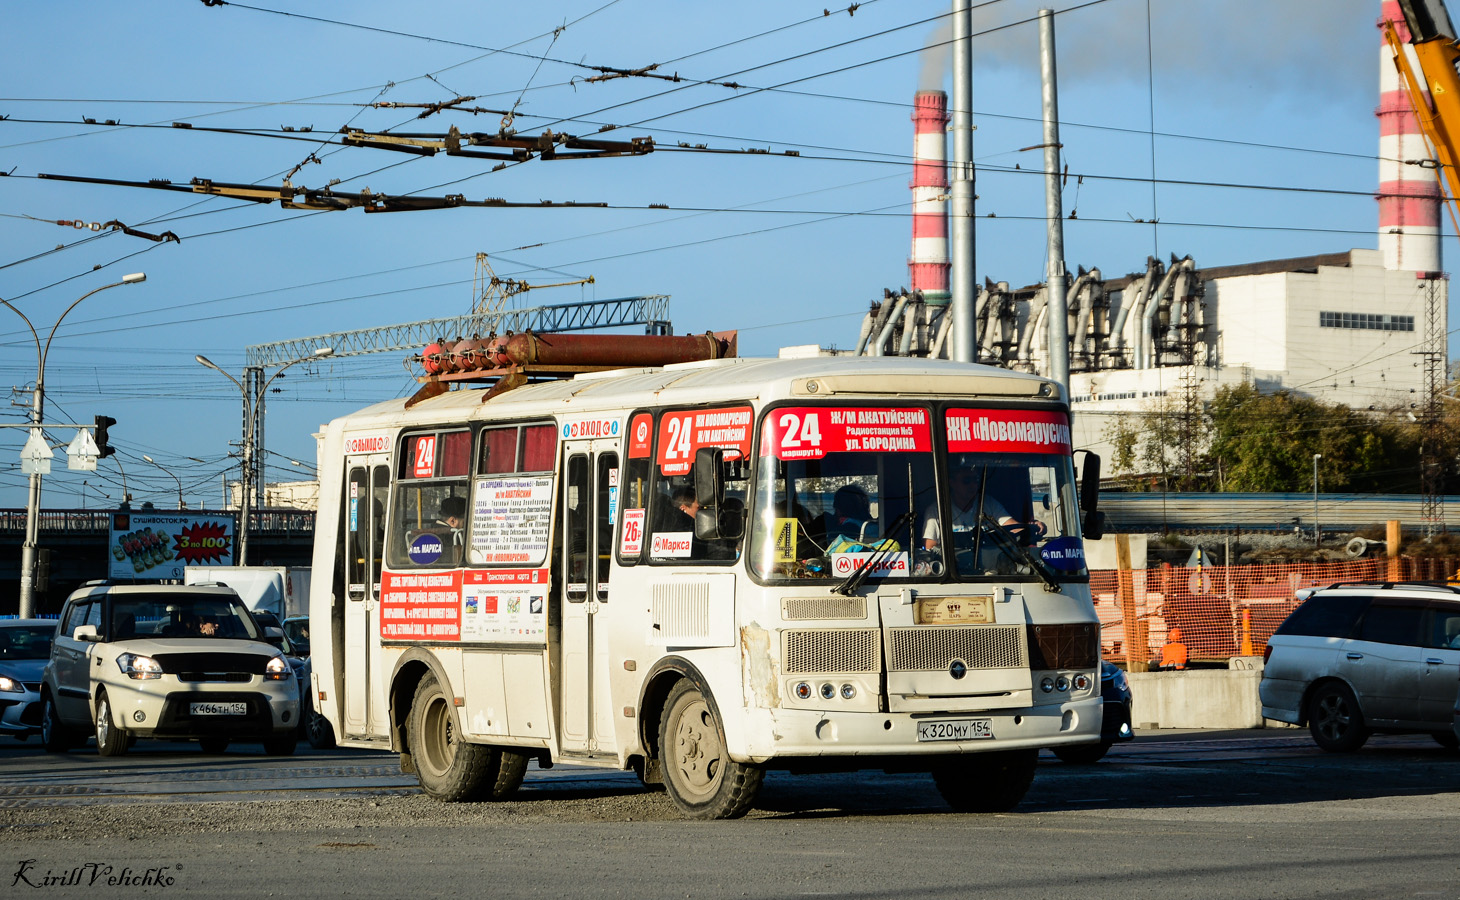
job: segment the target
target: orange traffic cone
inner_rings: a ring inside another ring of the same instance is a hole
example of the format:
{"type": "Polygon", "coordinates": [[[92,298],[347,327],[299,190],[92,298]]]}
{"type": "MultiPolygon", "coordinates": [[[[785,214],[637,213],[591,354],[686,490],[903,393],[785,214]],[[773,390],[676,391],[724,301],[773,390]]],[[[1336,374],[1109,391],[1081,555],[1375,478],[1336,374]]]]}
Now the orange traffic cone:
{"type": "Polygon", "coordinates": [[[1253,656],[1254,652],[1251,634],[1251,611],[1244,608],[1242,622],[1242,634],[1241,655],[1246,656],[1253,656]]]}

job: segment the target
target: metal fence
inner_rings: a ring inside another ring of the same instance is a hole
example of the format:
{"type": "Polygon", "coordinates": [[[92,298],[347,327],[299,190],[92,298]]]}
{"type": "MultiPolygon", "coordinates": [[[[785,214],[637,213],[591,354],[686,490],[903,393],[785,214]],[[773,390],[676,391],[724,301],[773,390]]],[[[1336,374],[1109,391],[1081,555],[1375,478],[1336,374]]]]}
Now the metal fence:
{"type": "Polygon", "coordinates": [[[1376,558],[1332,563],[1296,563],[1188,568],[1167,566],[1133,570],[1098,570],[1091,572],[1091,591],[1102,628],[1102,652],[1105,657],[1134,666],[1155,663],[1176,628],[1193,661],[1224,661],[1234,656],[1263,654],[1268,638],[1299,604],[1296,593],[1301,588],[1356,581],[1446,581],[1457,572],[1455,559],[1376,558]]]}

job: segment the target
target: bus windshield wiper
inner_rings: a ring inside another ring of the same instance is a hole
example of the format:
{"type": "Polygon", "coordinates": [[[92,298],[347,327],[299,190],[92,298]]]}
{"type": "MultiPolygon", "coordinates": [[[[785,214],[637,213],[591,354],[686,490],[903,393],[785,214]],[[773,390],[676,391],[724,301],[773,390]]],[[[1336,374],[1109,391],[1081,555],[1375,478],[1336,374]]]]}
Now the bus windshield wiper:
{"type": "MultiPolygon", "coordinates": [[[[880,542],[878,547],[867,560],[865,565],[857,569],[831,589],[833,593],[849,596],[861,586],[876,566],[882,562],[896,547],[896,542],[891,536],[880,542]]],[[[888,535],[895,535],[904,523],[914,515],[911,509],[897,518],[888,529],[888,535]]],[[[911,548],[909,548],[909,559],[911,559],[911,548]]]]}
{"type": "Polygon", "coordinates": [[[995,519],[984,513],[981,517],[984,526],[983,530],[988,532],[1006,553],[1011,551],[1030,566],[1031,570],[1040,577],[1046,588],[1052,593],[1060,591],[1058,579],[1053,570],[1000,525],[995,519]]]}

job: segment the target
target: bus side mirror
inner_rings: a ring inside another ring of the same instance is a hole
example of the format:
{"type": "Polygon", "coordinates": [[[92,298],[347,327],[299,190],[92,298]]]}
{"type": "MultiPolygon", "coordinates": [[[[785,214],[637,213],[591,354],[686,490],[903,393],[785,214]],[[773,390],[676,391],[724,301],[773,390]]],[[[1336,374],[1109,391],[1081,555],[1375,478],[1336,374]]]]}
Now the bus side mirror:
{"type": "Polygon", "coordinates": [[[1105,516],[1098,508],[1100,480],[1100,457],[1096,454],[1086,451],[1082,466],[1080,490],[1080,504],[1083,514],[1082,533],[1084,538],[1090,540],[1099,540],[1103,536],[1105,527],[1105,516]]]}
{"type": "Polygon", "coordinates": [[[693,468],[696,501],[702,509],[716,510],[720,505],[724,489],[723,477],[724,449],[715,447],[701,447],[696,452],[693,468]]]}

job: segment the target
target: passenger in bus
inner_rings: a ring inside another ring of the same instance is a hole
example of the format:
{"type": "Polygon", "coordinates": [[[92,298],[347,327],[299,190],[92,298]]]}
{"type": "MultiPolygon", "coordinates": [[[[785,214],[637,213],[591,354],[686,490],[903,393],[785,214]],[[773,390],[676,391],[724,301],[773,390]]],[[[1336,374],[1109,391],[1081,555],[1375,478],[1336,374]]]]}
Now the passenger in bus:
{"type": "Polygon", "coordinates": [[[686,485],[675,489],[672,494],[673,504],[686,519],[682,528],[676,530],[693,531],[695,518],[700,508],[694,487],[686,485]]]}
{"type": "Polygon", "coordinates": [[[457,496],[450,496],[441,500],[439,516],[436,524],[446,527],[449,531],[449,540],[442,543],[449,543],[450,549],[445,555],[449,556],[452,563],[460,563],[463,555],[463,529],[466,511],[466,498],[457,496]]]}
{"type": "Polygon", "coordinates": [[[869,499],[864,489],[854,483],[840,487],[834,494],[831,513],[827,517],[825,534],[828,542],[838,536],[845,536],[854,540],[861,540],[863,527],[872,519],[869,499]]]}

